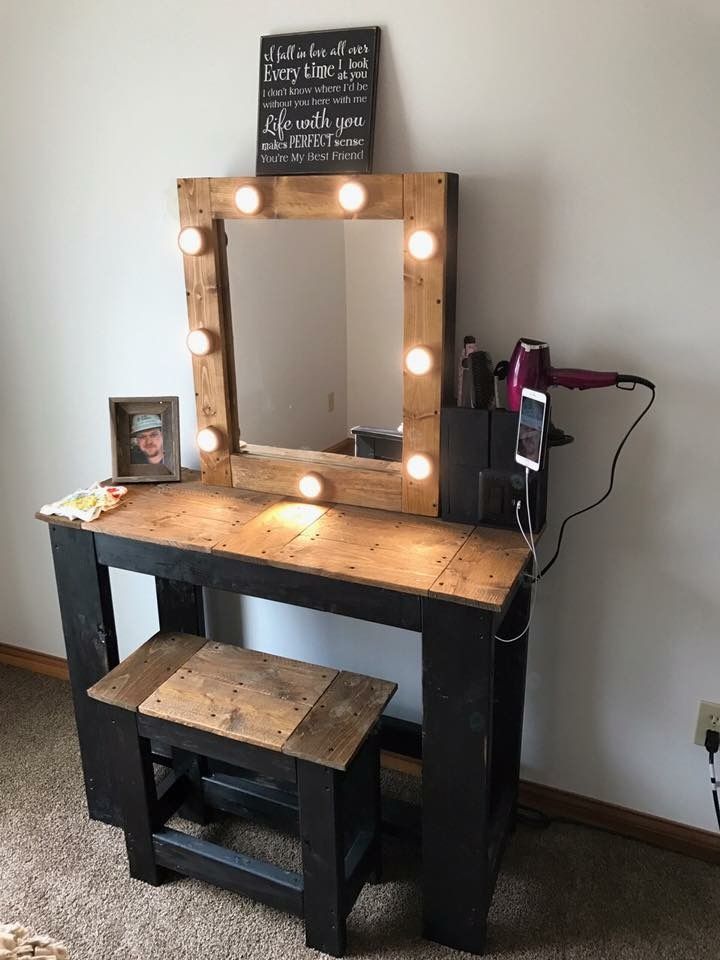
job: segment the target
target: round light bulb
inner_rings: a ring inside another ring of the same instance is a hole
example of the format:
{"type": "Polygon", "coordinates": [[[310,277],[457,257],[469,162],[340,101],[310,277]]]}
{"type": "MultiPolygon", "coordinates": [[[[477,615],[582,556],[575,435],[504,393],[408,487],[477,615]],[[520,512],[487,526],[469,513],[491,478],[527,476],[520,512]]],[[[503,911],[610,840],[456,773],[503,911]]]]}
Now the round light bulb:
{"type": "Polygon", "coordinates": [[[246,185],[240,187],[236,192],[234,198],[234,202],[238,210],[245,214],[251,215],[256,213],[261,209],[262,203],[262,198],[260,192],[254,186],[246,185]]]}
{"type": "Polygon", "coordinates": [[[323,486],[321,478],[316,473],[309,473],[302,476],[299,481],[298,487],[302,496],[308,499],[316,499],[322,492],[323,486]]]}
{"type": "Polygon", "coordinates": [[[413,257],[418,260],[425,260],[431,258],[435,253],[437,249],[437,240],[434,234],[427,230],[421,229],[413,232],[408,239],[408,250],[413,257]]]}
{"type": "Polygon", "coordinates": [[[213,338],[211,332],[204,328],[197,328],[189,333],[186,339],[187,346],[191,353],[196,356],[204,356],[210,353],[213,348],[213,338]]]}
{"type": "Polygon", "coordinates": [[[412,479],[420,481],[428,478],[432,472],[432,465],[430,459],[423,454],[415,454],[408,458],[406,465],[407,472],[412,479]]]}
{"type": "Polygon", "coordinates": [[[407,370],[411,373],[418,376],[426,374],[431,369],[433,361],[432,354],[428,348],[421,346],[417,346],[408,351],[405,358],[405,365],[407,370]]]}
{"type": "Polygon", "coordinates": [[[348,212],[356,212],[364,208],[368,200],[367,190],[364,185],[356,181],[350,181],[343,184],[338,193],[338,200],[342,208],[348,212]]]}
{"type": "Polygon", "coordinates": [[[200,450],[206,453],[211,453],[216,451],[220,448],[222,440],[222,436],[219,430],[214,427],[208,427],[199,431],[196,438],[197,443],[200,450]]]}
{"type": "Polygon", "coordinates": [[[204,232],[199,227],[183,227],[178,236],[178,246],[183,253],[190,256],[195,256],[204,252],[206,245],[204,232]]]}

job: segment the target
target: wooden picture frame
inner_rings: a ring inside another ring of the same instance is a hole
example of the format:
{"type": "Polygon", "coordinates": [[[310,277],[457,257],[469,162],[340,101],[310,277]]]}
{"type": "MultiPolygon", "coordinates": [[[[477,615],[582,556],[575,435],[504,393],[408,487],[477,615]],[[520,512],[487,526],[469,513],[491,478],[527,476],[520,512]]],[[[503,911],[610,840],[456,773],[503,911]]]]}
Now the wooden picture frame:
{"type": "Polygon", "coordinates": [[[114,483],[154,483],[180,481],[179,398],[175,397],[125,397],[121,398],[109,398],[110,425],[112,452],[112,479],[114,483]],[[154,458],[158,449],[162,458],[158,463],[148,461],[148,456],[154,458]],[[133,443],[133,432],[149,447],[133,443]],[[160,439],[154,437],[160,430],[160,439]]]}
{"type": "Polygon", "coordinates": [[[198,431],[210,429],[215,449],[200,452],[203,482],[298,497],[298,480],[309,471],[321,477],[323,484],[320,500],[379,508],[436,517],[440,507],[441,407],[453,402],[458,176],[449,172],[388,174],[180,179],[177,183],[181,229],[196,228],[197,252],[183,254],[190,331],[205,329],[213,347],[204,356],[193,355],[198,431]],[[430,370],[420,377],[403,370],[403,464],[334,454],[250,446],[240,454],[224,219],[266,218],[271,219],[392,219],[404,222],[403,355],[419,344],[429,349],[433,361],[430,370]],[[350,180],[366,190],[366,203],[359,212],[348,213],[339,205],[338,190],[350,180]],[[430,231],[435,241],[434,254],[425,260],[412,256],[408,240],[418,230],[430,231]],[[259,196],[260,208],[252,214],[241,212],[234,200],[240,187],[253,187],[259,196]],[[406,464],[415,453],[428,458],[431,472],[424,480],[411,479],[406,464]]]}

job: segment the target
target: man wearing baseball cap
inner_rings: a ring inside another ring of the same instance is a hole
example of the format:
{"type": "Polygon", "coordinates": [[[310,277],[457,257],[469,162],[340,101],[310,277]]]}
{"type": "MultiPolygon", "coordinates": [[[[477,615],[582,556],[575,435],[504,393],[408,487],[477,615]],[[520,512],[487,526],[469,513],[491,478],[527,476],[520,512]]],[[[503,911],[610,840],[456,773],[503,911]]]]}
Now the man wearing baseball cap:
{"type": "Polygon", "coordinates": [[[147,463],[162,466],[164,455],[162,425],[161,417],[156,414],[137,414],[131,416],[131,429],[130,433],[132,441],[131,462],[136,463],[147,463]]]}

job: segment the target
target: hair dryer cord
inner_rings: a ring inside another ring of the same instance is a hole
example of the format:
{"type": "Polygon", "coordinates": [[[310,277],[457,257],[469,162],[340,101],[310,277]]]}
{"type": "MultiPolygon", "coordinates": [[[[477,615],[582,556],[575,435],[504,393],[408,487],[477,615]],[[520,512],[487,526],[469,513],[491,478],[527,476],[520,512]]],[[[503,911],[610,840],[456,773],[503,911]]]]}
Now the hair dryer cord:
{"type": "Polygon", "coordinates": [[[604,495],[590,505],[567,516],[562,522],[555,551],[552,557],[537,576],[539,580],[548,572],[555,562],[559,554],[566,525],[570,520],[595,508],[605,501],[612,491],[617,463],[621,452],[630,435],[650,409],[655,399],[655,384],[648,380],[632,375],[619,375],[617,385],[619,389],[634,390],[637,384],[645,386],[651,391],[651,398],[642,411],[629,428],[618,446],[612,461],[609,486],[604,495]]]}

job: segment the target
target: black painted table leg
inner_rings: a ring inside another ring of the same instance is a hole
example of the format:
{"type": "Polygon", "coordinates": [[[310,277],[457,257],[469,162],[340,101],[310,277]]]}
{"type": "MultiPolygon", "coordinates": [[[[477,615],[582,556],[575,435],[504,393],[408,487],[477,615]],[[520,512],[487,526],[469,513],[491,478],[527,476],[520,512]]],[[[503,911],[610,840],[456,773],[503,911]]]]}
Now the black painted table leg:
{"type": "Polygon", "coordinates": [[[422,848],[423,936],[451,947],[479,955],[485,948],[487,916],[492,888],[488,863],[488,828],[490,793],[489,771],[492,729],[493,661],[492,616],[485,610],[424,598],[422,632],[423,688],[423,777],[422,848]]]}
{"type": "Polygon", "coordinates": [[[303,865],[306,945],[334,956],[343,956],[346,945],[346,924],[343,900],[344,882],[342,795],[341,773],[306,761],[297,762],[297,778],[303,865]]]}
{"type": "Polygon", "coordinates": [[[202,587],[181,581],[155,577],[160,630],[182,632],[205,637],[205,626],[202,587]]]}
{"type": "Polygon", "coordinates": [[[518,639],[508,643],[497,640],[495,649],[492,769],[493,798],[499,803],[504,796],[506,802],[511,804],[511,827],[515,826],[521,754],[528,643],[528,631],[521,633],[528,623],[530,600],[530,586],[526,585],[517,590],[507,614],[495,632],[501,637],[518,639]]]}
{"type": "MultiPolygon", "coordinates": [[[[155,577],[159,625],[161,631],[188,633],[205,637],[205,623],[202,587],[178,580],[155,577]]],[[[195,823],[204,824],[209,822],[202,794],[202,777],[206,762],[200,757],[193,758],[189,754],[182,757],[186,767],[186,775],[192,786],[190,795],[178,812],[181,817],[195,823]]]]}
{"type": "Polygon", "coordinates": [[[108,568],[97,563],[93,533],[51,523],[50,533],[57,586],[80,748],[90,818],[120,825],[119,804],[114,796],[112,774],[114,761],[109,744],[107,719],[99,703],[89,698],[86,690],[119,663],[108,568]]]}

